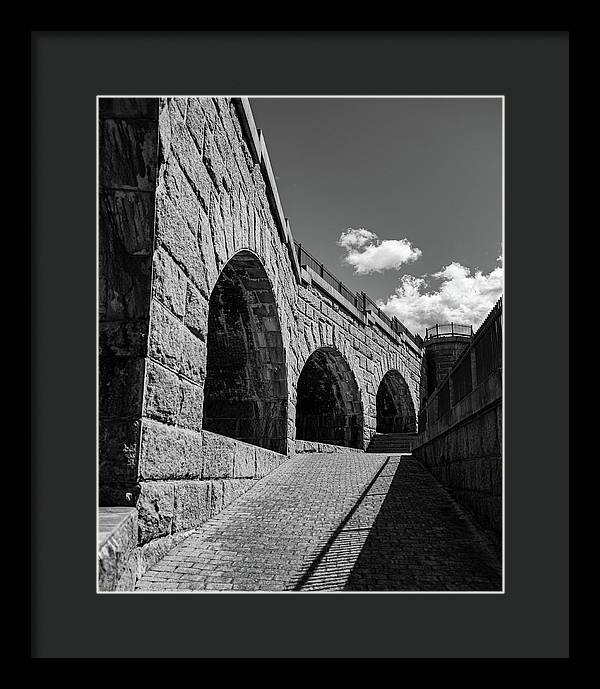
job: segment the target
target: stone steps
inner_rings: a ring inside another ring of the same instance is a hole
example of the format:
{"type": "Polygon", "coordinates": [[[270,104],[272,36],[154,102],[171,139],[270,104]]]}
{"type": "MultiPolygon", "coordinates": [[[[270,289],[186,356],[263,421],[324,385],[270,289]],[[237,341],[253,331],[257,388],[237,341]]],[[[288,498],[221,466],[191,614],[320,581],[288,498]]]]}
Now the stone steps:
{"type": "Polygon", "coordinates": [[[417,434],[409,433],[392,433],[386,434],[377,433],[373,437],[369,445],[365,451],[369,453],[410,454],[417,434]]]}

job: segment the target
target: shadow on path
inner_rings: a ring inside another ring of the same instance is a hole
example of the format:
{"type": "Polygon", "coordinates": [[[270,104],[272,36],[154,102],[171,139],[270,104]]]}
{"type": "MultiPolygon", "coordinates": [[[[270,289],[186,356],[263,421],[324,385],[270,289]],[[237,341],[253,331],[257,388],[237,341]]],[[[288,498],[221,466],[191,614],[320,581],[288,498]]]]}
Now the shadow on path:
{"type": "Polygon", "coordinates": [[[501,564],[487,536],[479,530],[446,491],[418,461],[408,458],[391,457],[385,464],[309,569],[298,586],[299,590],[412,591],[500,591],[502,587],[501,564]]]}

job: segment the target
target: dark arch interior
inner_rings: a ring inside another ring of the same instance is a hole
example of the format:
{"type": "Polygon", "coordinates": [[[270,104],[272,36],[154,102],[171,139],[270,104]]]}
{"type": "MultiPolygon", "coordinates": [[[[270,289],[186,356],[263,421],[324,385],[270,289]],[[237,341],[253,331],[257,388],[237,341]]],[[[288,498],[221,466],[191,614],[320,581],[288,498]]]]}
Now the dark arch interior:
{"type": "Polygon", "coordinates": [[[285,355],[276,304],[271,285],[262,265],[256,256],[248,251],[241,251],[232,258],[224,268],[212,292],[209,304],[207,345],[207,374],[204,391],[203,429],[283,453],[287,450],[287,389],[285,355]]]}
{"type": "Polygon", "coordinates": [[[299,376],[296,413],[296,436],[298,440],[314,441],[362,449],[363,445],[363,415],[358,386],[347,362],[338,351],[330,348],[321,348],[314,352],[308,359],[299,376]]]}
{"type": "Polygon", "coordinates": [[[376,428],[377,433],[411,433],[416,432],[416,419],[414,407],[407,383],[398,371],[389,371],[383,378],[378,389],[376,397],[376,409],[377,413],[376,428]]]}

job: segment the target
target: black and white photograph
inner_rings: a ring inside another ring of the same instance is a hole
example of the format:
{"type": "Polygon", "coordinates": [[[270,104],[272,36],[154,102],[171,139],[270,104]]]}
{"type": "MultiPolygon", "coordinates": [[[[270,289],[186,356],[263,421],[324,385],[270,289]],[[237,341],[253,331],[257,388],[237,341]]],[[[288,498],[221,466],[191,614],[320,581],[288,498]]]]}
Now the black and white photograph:
{"type": "Polygon", "coordinates": [[[97,592],[140,594],[195,593],[504,593],[504,562],[503,300],[504,286],[504,95],[354,96],[106,95],[97,97],[97,592]]]}

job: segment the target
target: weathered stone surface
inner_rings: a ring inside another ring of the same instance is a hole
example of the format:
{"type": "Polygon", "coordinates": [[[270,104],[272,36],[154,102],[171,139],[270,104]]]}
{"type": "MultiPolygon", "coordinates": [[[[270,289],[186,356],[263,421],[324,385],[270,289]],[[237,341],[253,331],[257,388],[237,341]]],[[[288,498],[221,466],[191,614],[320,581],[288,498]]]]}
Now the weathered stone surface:
{"type": "Polygon", "coordinates": [[[241,479],[227,479],[223,481],[223,508],[235,501],[242,495],[249,490],[256,484],[256,480],[252,479],[241,479]]]}
{"type": "Polygon", "coordinates": [[[103,591],[112,590],[129,584],[129,590],[133,590],[134,578],[128,583],[127,574],[133,563],[135,549],[137,545],[138,531],[137,513],[134,509],[114,508],[99,508],[98,590],[103,591]]]}
{"type": "Polygon", "coordinates": [[[206,327],[208,316],[208,302],[204,296],[196,289],[191,284],[188,288],[186,298],[185,317],[184,322],[188,329],[197,337],[202,340],[206,340],[206,327]]]}
{"type": "Polygon", "coordinates": [[[177,374],[151,360],[147,360],[146,391],[144,403],[144,410],[145,416],[167,423],[175,424],[179,415],[181,403],[180,380],[177,374]]]}
{"type": "Polygon", "coordinates": [[[125,483],[134,481],[137,473],[139,444],[140,440],[140,428],[141,424],[139,420],[124,420],[100,419],[99,424],[99,480],[101,484],[125,483]]]}
{"type": "MultiPolygon", "coordinates": [[[[170,145],[178,163],[203,206],[207,211],[209,198],[212,188],[211,179],[203,161],[197,142],[184,122],[180,112],[175,110],[175,106],[169,103],[169,114],[171,125],[171,138],[170,145]]],[[[197,132],[197,139],[202,135],[197,132]]]]}
{"type": "Polygon", "coordinates": [[[182,355],[184,326],[176,317],[171,314],[161,305],[153,300],[152,306],[149,343],[149,356],[164,366],[176,372],[180,370],[180,364],[182,355]]]}
{"type": "Polygon", "coordinates": [[[100,360],[104,357],[144,357],[146,353],[149,319],[145,318],[137,321],[103,321],[99,323],[99,346],[100,360]]]}
{"type": "Polygon", "coordinates": [[[256,451],[256,472],[255,474],[257,478],[262,478],[279,466],[282,462],[286,460],[285,456],[275,452],[273,452],[257,446],[256,451]]]}
{"type": "Polygon", "coordinates": [[[166,251],[159,248],[154,255],[153,296],[177,316],[181,317],[185,314],[187,281],[186,277],[166,251]]]}
{"type": "Polygon", "coordinates": [[[101,418],[123,419],[129,417],[134,417],[140,415],[144,385],[144,359],[140,358],[105,356],[100,359],[99,414],[101,418]]]}
{"type": "Polygon", "coordinates": [[[245,443],[236,443],[234,457],[234,465],[233,476],[237,478],[251,478],[255,476],[256,462],[256,447],[245,443]]]}
{"type": "Polygon", "coordinates": [[[122,119],[102,119],[100,126],[100,185],[112,188],[122,188],[137,189],[154,192],[156,180],[156,157],[157,129],[155,121],[151,119],[126,120],[122,119]]]}
{"type": "Polygon", "coordinates": [[[196,431],[202,431],[203,386],[181,379],[180,384],[180,407],[177,425],[181,427],[196,431]]]}
{"type": "Polygon", "coordinates": [[[180,213],[178,209],[162,188],[158,188],[156,199],[156,221],[155,225],[157,246],[163,246],[190,280],[202,288],[204,282],[202,264],[202,260],[195,233],[191,230],[188,222],[180,213]]]}
{"type": "Polygon", "coordinates": [[[211,506],[211,486],[210,481],[177,481],[175,484],[175,491],[174,506],[175,510],[172,528],[173,533],[181,531],[185,531],[199,526],[209,518],[211,506]]]}
{"type": "Polygon", "coordinates": [[[117,591],[133,591],[137,582],[137,573],[139,569],[139,551],[137,548],[131,552],[124,565],[123,572],[117,581],[115,589],[117,591]]]}
{"type": "Polygon", "coordinates": [[[192,381],[198,383],[203,383],[205,378],[206,364],[206,343],[185,327],[180,331],[181,345],[181,356],[179,369],[182,374],[192,381]]]}
{"type": "Polygon", "coordinates": [[[236,452],[236,448],[237,442],[230,438],[206,431],[202,431],[204,455],[203,478],[225,478],[233,476],[234,459],[236,452]]]}
{"type": "Polygon", "coordinates": [[[203,456],[202,434],[197,432],[145,419],[142,426],[142,435],[139,473],[141,480],[174,478],[180,479],[201,477],[203,456]]]}
{"type": "Polygon", "coordinates": [[[150,295],[151,265],[151,257],[144,255],[133,255],[126,252],[118,238],[105,226],[103,217],[101,217],[101,231],[99,241],[99,313],[100,321],[133,321],[147,318],[150,295]]]}
{"type": "Polygon", "coordinates": [[[174,515],[174,500],[175,488],[173,482],[151,481],[142,481],[140,488],[140,493],[136,506],[138,511],[139,543],[143,544],[153,539],[170,534],[174,515]]]}
{"type": "Polygon", "coordinates": [[[210,482],[211,484],[211,517],[212,517],[219,513],[223,508],[223,481],[218,480],[214,480],[210,482]]]}
{"type": "Polygon", "coordinates": [[[103,231],[111,232],[118,240],[125,253],[132,255],[151,255],[153,247],[153,232],[155,203],[154,194],[132,190],[100,189],[99,195],[100,205],[100,213],[103,224],[103,231]]]}

